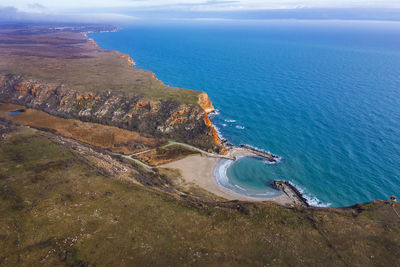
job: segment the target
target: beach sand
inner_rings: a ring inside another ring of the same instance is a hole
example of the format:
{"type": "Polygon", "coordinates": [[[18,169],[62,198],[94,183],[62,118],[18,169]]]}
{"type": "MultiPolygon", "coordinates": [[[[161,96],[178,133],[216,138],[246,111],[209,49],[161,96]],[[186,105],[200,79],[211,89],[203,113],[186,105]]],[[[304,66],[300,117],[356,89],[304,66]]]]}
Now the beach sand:
{"type": "Polygon", "coordinates": [[[243,196],[235,193],[229,190],[224,188],[218,184],[214,176],[214,170],[218,163],[220,159],[212,157],[203,157],[199,155],[193,155],[180,160],[165,164],[158,167],[179,169],[182,173],[183,179],[189,183],[193,183],[206,190],[220,197],[230,200],[255,201],[255,202],[268,201],[272,201],[284,205],[292,204],[293,202],[285,193],[277,197],[271,198],[255,198],[243,196]]]}

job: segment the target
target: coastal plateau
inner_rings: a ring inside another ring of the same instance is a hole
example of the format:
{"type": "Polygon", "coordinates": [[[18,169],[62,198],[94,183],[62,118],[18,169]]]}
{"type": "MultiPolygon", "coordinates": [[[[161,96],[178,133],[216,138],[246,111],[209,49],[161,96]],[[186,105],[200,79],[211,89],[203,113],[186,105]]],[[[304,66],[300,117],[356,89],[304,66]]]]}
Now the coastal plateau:
{"type": "Polygon", "coordinates": [[[0,28],[0,100],[40,110],[59,117],[68,118],[114,126],[157,138],[167,138],[179,140],[205,149],[218,150],[220,143],[217,133],[206,115],[214,110],[206,93],[197,91],[174,88],[164,85],[152,72],[135,68],[133,60],[129,56],[116,51],[105,51],[83,33],[93,30],[113,30],[113,28],[71,27],[9,27],[0,28]]]}
{"type": "Polygon", "coordinates": [[[103,51],[84,32],[110,30],[114,28],[99,26],[18,26],[0,26],[0,266],[247,266],[400,266],[400,207],[382,199],[345,208],[320,208],[288,203],[281,205],[271,201],[249,201],[223,191],[212,177],[212,169],[221,157],[231,156],[219,139],[208,115],[214,109],[210,100],[205,93],[166,86],[149,71],[134,68],[134,62],[129,56],[113,51],[103,51]]]}

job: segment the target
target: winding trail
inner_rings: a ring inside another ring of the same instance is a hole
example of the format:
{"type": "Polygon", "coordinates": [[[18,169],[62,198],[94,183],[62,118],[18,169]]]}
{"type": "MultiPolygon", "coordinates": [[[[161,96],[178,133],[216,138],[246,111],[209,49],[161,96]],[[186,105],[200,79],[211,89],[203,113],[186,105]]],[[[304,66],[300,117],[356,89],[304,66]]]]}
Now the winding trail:
{"type": "MultiPolygon", "coordinates": [[[[169,141],[168,143],[159,148],[163,148],[176,145],[184,147],[201,153],[207,156],[208,157],[220,158],[232,160],[235,160],[235,157],[233,157],[222,155],[211,153],[198,148],[188,144],[173,141],[169,141]]],[[[116,155],[122,156],[123,158],[131,160],[138,164],[147,170],[147,171],[154,172],[153,168],[150,166],[135,158],[135,156],[149,152],[157,148],[153,148],[129,155],[125,155],[118,153],[113,153],[116,155]]]]}
{"type": "Polygon", "coordinates": [[[122,156],[122,157],[133,161],[144,168],[148,171],[155,173],[154,172],[154,171],[152,167],[132,157],[132,155],[128,155],[128,156],[117,153],[116,154],[121,156],[122,156]]]}
{"type": "Polygon", "coordinates": [[[236,159],[233,157],[222,155],[212,153],[208,152],[205,151],[190,145],[183,143],[173,141],[169,141],[168,144],[164,145],[163,147],[173,146],[174,145],[178,145],[194,150],[204,154],[209,157],[221,158],[225,159],[234,160],[236,159]]]}

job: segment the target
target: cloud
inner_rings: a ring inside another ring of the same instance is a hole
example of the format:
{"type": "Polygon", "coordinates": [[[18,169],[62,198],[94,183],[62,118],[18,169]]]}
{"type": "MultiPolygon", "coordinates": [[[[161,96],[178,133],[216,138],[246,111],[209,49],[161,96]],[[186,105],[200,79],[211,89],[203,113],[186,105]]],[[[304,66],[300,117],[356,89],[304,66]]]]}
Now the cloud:
{"type": "MultiPolygon", "coordinates": [[[[245,20],[292,19],[328,19],[351,20],[391,20],[400,21],[400,8],[307,8],[302,5],[296,5],[291,8],[277,8],[273,9],[261,8],[262,3],[278,3],[278,0],[249,0],[248,3],[261,3],[257,9],[252,9],[248,6],[240,8],[244,0],[146,0],[115,0],[111,2],[103,0],[73,0],[65,1],[39,0],[20,0],[16,2],[9,0],[0,0],[13,2],[8,6],[0,6],[0,21],[35,21],[58,22],[109,23],[128,23],[137,19],[152,20],[185,19],[212,19],[245,20]]],[[[281,0],[285,3],[311,3],[312,1],[281,0]]],[[[359,0],[347,0],[352,3],[359,0]]]]}
{"type": "Polygon", "coordinates": [[[17,8],[9,6],[3,7],[5,6],[0,6],[0,21],[13,21],[21,19],[24,17],[24,13],[19,12],[17,8]]]}
{"type": "Polygon", "coordinates": [[[17,8],[8,6],[0,6],[0,22],[56,22],[56,23],[60,22],[65,23],[69,22],[74,23],[119,23],[117,22],[127,23],[137,19],[137,17],[130,15],[118,13],[108,12],[98,12],[94,13],[86,12],[66,12],[61,14],[51,13],[26,12],[20,11],[17,8]]]}
{"type": "Polygon", "coordinates": [[[42,10],[46,9],[46,7],[38,3],[30,3],[32,4],[28,4],[28,8],[31,9],[38,10],[42,10]]]}

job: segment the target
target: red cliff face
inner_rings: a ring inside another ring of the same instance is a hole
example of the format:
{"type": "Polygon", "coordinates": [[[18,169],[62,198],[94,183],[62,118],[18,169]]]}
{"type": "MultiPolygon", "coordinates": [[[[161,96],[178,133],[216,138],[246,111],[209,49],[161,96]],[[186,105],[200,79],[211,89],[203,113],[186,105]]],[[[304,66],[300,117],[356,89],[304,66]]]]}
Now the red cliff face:
{"type": "Polygon", "coordinates": [[[132,58],[128,55],[125,54],[120,57],[128,61],[129,65],[131,65],[133,67],[134,66],[134,62],[132,58]]]}
{"type": "Polygon", "coordinates": [[[212,125],[212,124],[207,114],[206,113],[204,119],[204,123],[205,123],[207,127],[211,127],[212,125]]]}
{"type": "Polygon", "coordinates": [[[201,93],[199,96],[198,103],[200,106],[207,114],[211,112],[215,111],[215,110],[207,94],[205,93],[201,93]]]}
{"type": "Polygon", "coordinates": [[[209,135],[213,137],[214,142],[219,145],[222,143],[215,128],[209,118],[207,114],[205,114],[204,121],[205,125],[210,128],[209,135]]]}
{"type": "Polygon", "coordinates": [[[86,39],[88,40],[88,43],[98,49],[100,49],[100,48],[96,42],[91,38],[86,39]]]}
{"type": "Polygon", "coordinates": [[[121,53],[122,52],[116,51],[111,51],[112,53],[116,54],[121,58],[127,61],[129,65],[129,66],[134,67],[134,62],[133,60],[129,55],[121,53]]]}
{"type": "Polygon", "coordinates": [[[215,128],[210,120],[208,116],[208,113],[215,111],[211,101],[206,93],[201,93],[199,96],[198,103],[203,110],[205,111],[204,122],[207,127],[209,127],[209,134],[213,139],[215,143],[219,145],[222,143],[215,128]]]}
{"type": "Polygon", "coordinates": [[[218,135],[218,134],[215,128],[214,127],[213,125],[211,128],[210,126],[210,133],[213,138],[214,142],[219,145],[221,145],[222,142],[218,135]]]}

